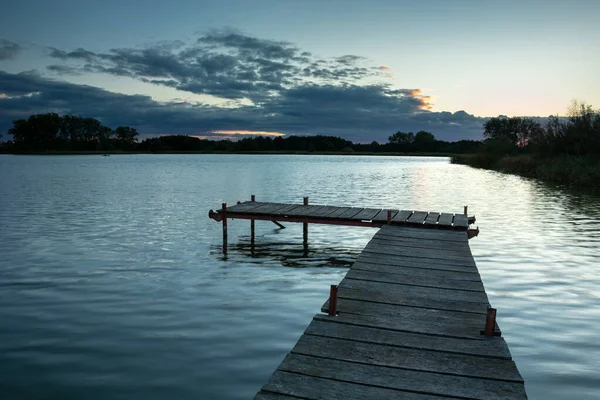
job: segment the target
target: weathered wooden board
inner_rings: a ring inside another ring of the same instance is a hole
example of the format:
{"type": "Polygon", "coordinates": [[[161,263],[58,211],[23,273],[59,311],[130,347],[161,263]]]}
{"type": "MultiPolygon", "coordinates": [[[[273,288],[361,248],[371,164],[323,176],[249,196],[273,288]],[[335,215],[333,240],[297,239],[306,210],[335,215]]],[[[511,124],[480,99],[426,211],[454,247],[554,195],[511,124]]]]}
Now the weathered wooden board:
{"type": "Polygon", "coordinates": [[[436,274],[425,274],[420,276],[416,276],[412,274],[384,273],[380,272],[375,272],[362,270],[353,266],[346,275],[344,279],[366,280],[376,282],[392,283],[402,285],[410,285],[448,289],[474,291],[484,292],[485,290],[482,281],[456,280],[438,277],[436,274]]]}
{"type": "Polygon", "coordinates": [[[468,267],[472,268],[476,268],[474,261],[467,258],[450,257],[446,258],[434,254],[430,254],[425,257],[407,250],[382,249],[374,246],[369,248],[369,246],[364,249],[362,254],[366,256],[376,256],[381,259],[385,259],[386,257],[391,260],[397,260],[402,257],[422,262],[422,263],[451,265],[468,267]]]}
{"type": "Polygon", "coordinates": [[[351,219],[356,220],[371,220],[382,210],[378,209],[368,208],[364,208],[362,211],[351,217],[351,219]]]}
{"type": "Polygon", "coordinates": [[[293,204],[291,205],[287,205],[287,206],[277,210],[277,215],[286,215],[290,212],[299,207],[302,207],[302,205],[297,204],[293,204]]]}
{"type": "Polygon", "coordinates": [[[430,247],[429,249],[421,247],[405,246],[399,243],[394,245],[395,244],[383,243],[377,240],[373,240],[365,247],[365,251],[389,255],[395,255],[427,259],[450,261],[463,263],[467,265],[476,265],[470,251],[456,250],[438,249],[434,247],[430,247]]]}
{"type": "Polygon", "coordinates": [[[511,360],[511,355],[504,340],[499,337],[494,337],[484,340],[473,340],[462,338],[447,337],[416,333],[389,330],[351,324],[363,322],[360,316],[344,315],[340,318],[323,315],[316,315],[304,334],[360,341],[370,343],[426,350],[430,350],[467,355],[473,355],[511,360]]]}
{"type": "Polygon", "coordinates": [[[454,214],[448,213],[441,213],[441,214],[438,220],[438,225],[446,227],[451,227],[454,216],[454,214]]]}
{"type": "Polygon", "coordinates": [[[411,216],[412,212],[413,211],[407,210],[400,210],[392,219],[392,223],[405,223],[407,219],[411,216]]]}
{"type": "Polygon", "coordinates": [[[470,247],[469,247],[468,243],[421,239],[402,238],[391,236],[387,236],[376,234],[372,239],[373,243],[392,246],[411,247],[423,249],[429,249],[459,251],[465,252],[471,255],[470,247]]]}
{"type": "MultiPolygon", "coordinates": [[[[370,399],[395,400],[400,398],[411,400],[440,400],[440,398],[418,393],[376,387],[372,386],[316,377],[303,373],[292,373],[284,371],[276,371],[263,388],[263,390],[280,394],[287,394],[296,399],[335,400],[359,400],[370,399]]],[[[260,399],[258,396],[254,399],[260,399]]],[[[268,397],[263,399],[272,399],[268,397]]]]}
{"type": "Polygon", "coordinates": [[[342,298],[388,304],[402,305],[435,309],[479,313],[487,313],[489,301],[485,292],[462,291],[427,287],[405,285],[401,287],[395,284],[357,280],[349,280],[343,279],[338,288],[338,298],[342,298]]]}
{"type": "Polygon", "coordinates": [[[425,219],[424,224],[427,225],[437,225],[438,218],[440,217],[440,213],[434,212],[430,212],[425,219]]]}
{"type": "Polygon", "coordinates": [[[321,218],[322,217],[327,217],[332,213],[344,207],[332,206],[326,206],[318,210],[315,210],[311,215],[311,217],[317,217],[321,218]]]}
{"type": "Polygon", "coordinates": [[[380,229],[375,236],[381,239],[403,241],[421,241],[425,243],[429,243],[439,245],[464,247],[468,247],[468,238],[466,232],[455,231],[453,230],[444,230],[422,229],[418,230],[411,228],[416,232],[407,232],[403,230],[399,232],[391,232],[387,230],[380,229]],[[440,233],[447,233],[451,235],[440,235],[440,233]]]}
{"type": "Polygon", "coordinates": [[[489,379],[513,382],[524,382],[512,360],[496,359],[491,363],[483,357],[417,349],[362,342],[351,340],[309,335],[302,335],[292,350],[292,353],[333,359],[352,362],[430,372],[467,377],[489,379]]]}
{"type": "Polygon", "coordinates": [[[326,215],[326,218],[339,218],[340,215],[346,212],[352,208],[350,207],[338,207],[337,209],[326,215]]]}
{"type": "MultiPolygon", "coordinates": [[[[282,371],[295,372],[301,374],[378,387],[433,394],[441,396],[452,396],[461,398],[494,400],[495,399],[526,399],[526,394],[522,383],[507,382],[448,375],[427,372],[360,364],[350,362],[293,354],[289,354],[278,368],[282,371]]],[[[399,393],[398,398],[404,398],[399,393]]]]}
{"type": "Polygon", "coordinates": [[[409,224],[415,224],[419,225],[423,224],[424,221],[428,214],[428,212],[422,211],[414,211],[410,217],[405,221],[409,224]]]}
{"type": "Polygon", "coordinates": [[[458,228],[462,228],[466,229],[469,225],[468,218],[466,215],[458,214],[457,213],[454,217],[453,223],[453,227],[458,228]]]}
{"type": "Polygon", "coordinates": [[[350,208],[344,212],[338,215],[337,218],[344,219],[351,219],[351,218],[364,210],[364,208],[352,207],[350,208]]]}
{"type": "Polygon", "coordinates": [[[296,208],[287,213],[288,216],[298,217],[305,216],[309,217],[325,206],[321,205],[303,205],[301,206],[296,208]]]}
{"type": "Polygon", "coordinates": [[[455,262],[450,262],[442,260],[435,260],[410,257],[384,255],[379,253],[362,252],[358,257],[357,262],[362,262],[377,263],[386,265],[418,268],[429,269],[433,269],[449,271],[467,272],[478,273],[477,268],[472,265],[467,265],[463,263],[455,262]]]}
{"type": "Polygon", "coordinates": [[[389,235],[403,237],[418,238],[434,240],[458,241],[462,242],[468,240],[466,232],[447,230],[421,229],[415,230],[414,228],[394,225],[383,225],[378,233],[378,234],[385,235],[389,235]]]}
{"type": "MultiPolygon", "coordinates": [[[[337,322],[345,322],[351,324],[393,330],[441,336],[479,340],[489,340],[480,334],[481,330],[485,327],[485,315],[481,314],[467,313],[391,305],[345,299],[338,299],[338,307],[339,315],[335,317],[337,322]]],[[[327,300],[322,307],[322,312],[327,312],[328,302],[327,300]]],[[[495,329],[500,332],[499,327],[495,329]]]]}
{"type": "Polygon", "coordinates": [[[458,270],[435,269],[424,267],[421,265],[392,265],[384,264],[372,261],[365,257],[362,257],[352,265],[351,271],[362,271],[380,273],[384,273],[388,275],[396,274],[407,275],[417,278],[425,278],[429,277],[433,279],[437,279],[447,281],[452,281],[456,280],[463,281],[470,281],[481,282],[481,278],[479,274],[475,269],[471,269],[465,272],[464,270],[458,270]]]}
{"type": "Polygon", "coordinates": [[[406,247],[399,245],[391,245],[381,244],[377,241],[372,241],[367,244],[364,251],[382,254],[404,256],[418,258],[440,260],[458,262],[468,265],[476,266],[476,265],[471,254],[463,252],[459,252],[455,254],[448,250],[440,250],[433,247],[429,249],[418,248],[414,247],[406,247]]]}
{"type": "Polygon", "coordinates": [[[273,204],[278,204],[278,203],[256,202],[248,201],[237,204],[229,205],[227,207],[227,211],[232,212],[246,212],[252,209],[260,207],[264,205],[273,204]]]}
{"type": "Polygon", "coordinates": [[[287,207],[289,205],[278,203],[273,203],[271,204],[266,204],[256,208],[254,208],[248,211],[246,211],[246,213],[255,214],[274,214],[278,211],[287,207]]]}
{"type": "MultiPolygon", "coordinates": [[[[372,220],[375,222],[387,222],[388,210],[386,209],[382,209],[372,220]]],[[[391,213],[391,217],[394,218],[399,211],[400,210],[389,210],[393,213],[391,213]]]]}

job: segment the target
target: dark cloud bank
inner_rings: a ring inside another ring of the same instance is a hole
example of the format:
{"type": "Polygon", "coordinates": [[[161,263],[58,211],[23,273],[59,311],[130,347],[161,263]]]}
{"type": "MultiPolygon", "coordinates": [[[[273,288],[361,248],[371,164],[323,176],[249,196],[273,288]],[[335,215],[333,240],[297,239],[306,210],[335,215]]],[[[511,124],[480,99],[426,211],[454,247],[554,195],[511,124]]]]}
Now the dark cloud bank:
{"type": "MultiPolygon", "coordinates": [[[[398,130],[408,131],[429,130],[440,139],[449,140],[480,138],[483,120],[461,111],[455,113],[430,111],[429,98],[416,89],[397,89],[386,83],[387,68],[370,66],[367,59],[352,55],[322,59],[285,42],[258,39],[237,33],[217,32],[201,36],[193,45],[177,41],[133,49],[113,49],[105,53],[97,53],[81,48],[69,52],[54,48],[49,49],[49,56],[57,62],[46,68],[51,74],[60,76],[98,73],[127,77],[160,86],[169,87],[197,94],[206,94],[229,100],[226,107],[180,102],[157,102],[147,96],[118,94],[94,87],[50,79],[36,72],[13,74],[0,71],[0,131],[10,128],[13,119],[26,117],[33,113],[48,112],[69,113],[97,118],[109,126],[130,125],[147,134],[181,133],[200,134],[216,130],[249,130],[282,132],[286,134],[331,134],[362,142],[385,141],[390,134],[398,130]]],[[[17,44],[0,39],[0,60],[14,58],[21,49],[17,44]]]]}

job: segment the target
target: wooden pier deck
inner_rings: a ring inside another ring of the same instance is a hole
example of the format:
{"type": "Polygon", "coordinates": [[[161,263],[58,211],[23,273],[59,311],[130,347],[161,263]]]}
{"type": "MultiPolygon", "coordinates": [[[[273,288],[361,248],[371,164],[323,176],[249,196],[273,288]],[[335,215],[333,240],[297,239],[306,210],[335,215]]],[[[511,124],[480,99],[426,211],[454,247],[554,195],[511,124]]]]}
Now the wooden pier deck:
{"type": "Polygon", "coordinates": [[[355,209],[351,212],[325,208],[317,215],[319,209],[300,208],[295,215],[282,204],[272,203],[253,204],[243,203],[220,215],[226,219],[261,215],[266,220],[281,221],[306,222],[302,215],[317,219],[329,217],[336,225],[342,218],[382,227],[366,246],[339,285],[332,287],[332,295],[322,308],[323,314],[317,314],[293,348],[255,397],[259,400],[286,399],[432,399],[449,398],[472,399],[527,399],[524,382],[495,321],[495,310],[491,307],[469,246],[469,218],[452,214],[406,211],[396,211],[390,220],[387,210],[355,209]],[[442,229],[414,229],[415,226],[442,229]],[[360,220],[350,219],[360,214],[360,220]]]}
{"type": "Polygon", "coordinates": [[[459,214],[406,210],[332,206],[322,205],[309,205],[305,197],[305,204],[295,204],[249,201],[229,207],[209,213],[209,217],[219,221],[226,215],[229,219],[241,219],[317,223],[353,226],[365,226],[378,227],[386,224],[418,226],[432,228],[466,230],[474,221],[474,217],[469,218],[464,214],[459,214]]]}

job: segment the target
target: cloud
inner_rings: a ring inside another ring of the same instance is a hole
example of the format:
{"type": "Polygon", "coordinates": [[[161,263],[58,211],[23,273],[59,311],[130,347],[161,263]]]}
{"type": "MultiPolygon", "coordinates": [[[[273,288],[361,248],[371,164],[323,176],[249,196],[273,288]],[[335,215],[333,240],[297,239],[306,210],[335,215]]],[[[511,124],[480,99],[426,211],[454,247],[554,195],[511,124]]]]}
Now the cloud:
{"type": "Polygon", "coordinates": [[[193,43],[174,42],[162,43],[142,48],[116,48],[104,53],[97,53],[81,48],[69,52],[55,48],[48,48],[50,57],[63,61],[65,65],[50,65],[47,70],[60,75],[69,75],[94,72],[134,78],[144,82],[162,85],[197,94],[206,94],[233,100],[248,100],[256,104],[263,104],[287,89],[301,84],[319,82],[346,84],[380,76],[380,69],[367,65],[364,57],[349,55],[327,59],[319,59],[287,42],[262,39],[225,31],[215,31],[199,38],[193,43]]]}
{"type": "Polygon", "coordinates": [[[233,132],[271,132],[289,134],[331,134],[362,142],[385,141],[390,134],[398,130],[408,131],[429,130],[440,139],[480,138],[483,120],[466,113],[432,112],[432,98],[418,89],[397,88],[384,79],[390,68],[370,65],[367,59],[353,55],[328,58],[318,57],[288,42],[260,39],[234,32],[213,31],[192,42],[171,41],[138,48],[117,48],[104,52],[94,52],[81,48],[69,51],[49,47],[48,53],[54,62],[45,69],[54,79],[31,72],[15,74],[0,72],[0,129],[8,129],[14,119],[45,112],[67,113],[97,118],[109,126],[132,125],[145,134],[229,135],[233,132]],[[228,100],[226,106],[217,106],[185,101],[186,93],[168,102],[158,102],[148,96],[113,93],[100,88],[61,81],[62,76],[77,75],[85,76],[90,73],[124,76],[144,82],[197,94],[208,94],[228,100]]]}
{"type": "Polygon", "coordinates": [[[0,61],[12,59],[16,57],[19,52],[21,52],[22,48],[19,44],[0,38],[0,61]]]}

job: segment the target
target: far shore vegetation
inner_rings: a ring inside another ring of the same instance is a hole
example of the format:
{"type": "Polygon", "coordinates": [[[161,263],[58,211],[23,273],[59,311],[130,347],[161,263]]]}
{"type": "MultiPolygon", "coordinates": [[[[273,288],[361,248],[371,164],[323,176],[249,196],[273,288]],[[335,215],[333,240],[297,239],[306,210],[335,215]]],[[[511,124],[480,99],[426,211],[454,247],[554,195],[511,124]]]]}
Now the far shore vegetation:
{"type": "Polygon", "coordinates": [[[60,116],[54,113],[32,115],[28,118],[15,120],[7,133],[12,136],[12,140],[0,142],[0,153],[25,154],[98,154],[162,153],[191,154],[222,153],[257,154],[337,154],[372,155],[451,156],[452,163],[516,174],[572,187],[600,190],[600,112],[585,103],[574,101],[568,109],[567,117],[549,116],[545,125],[531,118],[501,116],[489,119],[483,126],[483,140],[464,140],[453,142],[437,140],[431,132],[397,132],[389,136],[387,143],[354,143],[343,138],[326,135],[273,137],[260,136],[244,137],[238,140],[211,140],[185,135],[166,135],[138,141],[139,136],[135,127],[121,126],[114,129],[104,126],[99,120],[69,115],[60,116]]]}
{"type": "Polygon", "coordinates": [[[18,154],[52,154],[143,153],[224,153],[269,154],[345,154],[368,155],[431,155],[448,156],[454,154],[475,153],[482,145],[481,141],[465,140],[454,142],[437,140],[433,134],[425,131],[413,132],[397,132],[389,136],[387,143],[372,142],[368,144],[355,143],[339,137],[321,135],[305,136],[268,137],[264,136],[244,137],[238,140],[210,140],[184,135],[166,135],[138,141],[139,134],[135,128],[122,126],[112,129],[105,126],[97,119],[51,113],[33,115],[26,119],[15,120],[7,133],[12,136],[12,141],[0,142],[0,152],[18,154]]]}
{"type": "Polygon", "coordinates": [[[567,111],[567,117],[550,116],[544,126],[531,118],[513,117],[498,117],[489,119],[484,125],[483,144],[475,154],[454,155],[451,160],[455,163],[520,175],[575,188],[583,188],[600,191],[600,112],[584,102],[573,101],[567,111]]]}

